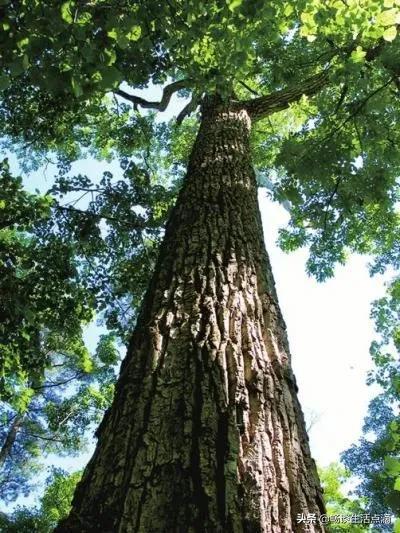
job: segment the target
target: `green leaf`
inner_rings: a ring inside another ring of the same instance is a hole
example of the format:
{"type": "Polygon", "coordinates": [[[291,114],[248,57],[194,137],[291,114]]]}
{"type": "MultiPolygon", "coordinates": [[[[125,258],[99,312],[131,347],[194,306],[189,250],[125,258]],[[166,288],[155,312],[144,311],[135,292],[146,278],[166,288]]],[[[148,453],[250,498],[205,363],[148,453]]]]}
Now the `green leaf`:
{"type": "Polygon", "coordinates": [[[107,32],[107,35],[111,38],[115,40],[117,40],[118,36],[118,29],[114,28],[107,32]]]}
{"type": "Polygon", "coordinates": [[[110,89],[115,87],[121,82],[122,78],[122,74],[118,69],[113,66],[109,66],[109,67],[99,70],[101,77],[100,85],[106,89],[110,89]]]}
{"type": "Polygon", "coordinates": [[[9,76],[4,75],[0,75],[0,91],[7,89],[10,85],[10,81],[8,77],[9,76]]]}
{"type": "Polygon", "coordinates": [[[390,42],[394,40],[395,39],[397,34],[397,30],[396,26],[391,26],[384,31],[383,35],[383,39],[390,42]]]}
{"type": "MultiPolygon", "coordinates": [[[[129,39],[127,35],[126,35],[117,28],[113,28],[107,32],[107,34],[110,38],[115,40],[120,48],[123,49],[127,48],[129,44],[129,39]]],[[[141,30],[138,26],[136,32],[138,35],[137,39],[138,38],[140,37],[141,30]]],[[[132,30],[132,35],[134,38],[135,34],[135,30],[132,30]]],[[[136,39],[132,39],[130,40],[135,40],[136,39]]]]}
{"type": "Polygon", "coordinates": [[[111,49],[105,49],[103,52],[106,58],[104,62],[105,62],[106,65],[111,65],[115,63],[117,58],[115,50],[111,49]]]}
{"type": "Polygon", "coordinates": [[[351,54],[351,59],[354,61],[352,62],[358,63],[363,62],[365,59],[366,53],[362,48],[361,46],[357,46],[356,50],[354,50],[351,54]]]}
{"type": "Polygon", "coordinates": [[[229,3],[228,8],[229,6],[230,11],[232,11],[232,12],[236,9],[241,5],[243,0],[231,0],[229,3]]]}
{"type": "Polygon", "coordinates": [[[95,49],[88,43],[86,43],[81,49],[81,53],[84,58],[88,61],[90,62],[94,60],[96,56],[95,51],[95,49]]]}
{"type": "Polygon", "coordinates": [[[81,12],[83,13],[79,13],[76,21],[78,24],[83,25],[87,24],[91,20],[92,16],[89,12],[81,12]]]}
{"type": "Polygon", "coordinates": [[[394,486],[394,490],[400,491],[400,477],[398,477],[395,481],[394,486]]]}
{"type": "Polygon", "coordinates": [[[17,46],[20,50],[24,50],[27,46],[29,43],[29,39],[28,37],[24,37],[17,42],[17,46]]]}
{"type": "Polygon", "coordinates": [[[33,396],[34,396],[35,392],[34,390],[28,387],[27,387],[20,392],[18,399],[16,399],[16,407],[18,411],[22,413],[26,411],[33,396]]]}
{"type": "Polygon", "coordinates": [[[82,358],[81,365],[82,370],[86,373],[90,373],[93,369],[93,362],[91,358],[90,357],[89,353],[85,353],[84,357],[82,358]]]}
{"type": "Polygon", "coordinates": [[[61,18],[66,22],[70,24],[73,23],[73,10],[74,2],[69,1],[65,2],[61,5],[61,18]]]}
{"type": "Polygon", "coordinates": [[[400,12],[397,8],[393,8],[388,10],[383,11],[377,15],[376,22],[379,26],[392,26],[397,24],[400,23],[400,12]]]}
{"type": "Polygon", "coordinates": [[[18,58],[12,62],[10,66],[10,70],[11,76],[15,77],[20,75],[21,74],[28,68],[29,64],[29,59],[27,55],[26,54],[22,57],[18,58]]]}
{"type": "Polygon", "coordinates": [[[294,9],[292,5],[291,4],[287,4],[284,9],[284,15],[288,17],[289,16],[293,13],[294,9]]]}
{"type": "Polygon", "coordinates": [[[393,457],[387,456],[384,461],[385,470],[390,474],[394,475],[395,474],[400,474],[400,461],[397,459],[393,457]]]}
{"type": "Polygon", "coordinates": [[[72,90],[75,96],[78,97],[82,96],[83,95],[83,91],[81,86],[79,82],[76,78],[73,77],[71,80],[72,90]]]}
{"type": "Polygon", "coordinates": [[[400,533],[400,519],[398,518],[397,518],[394,523],[394,533],[400,533]]]}
{"type": "Polygon", "coordinates": [[[301,20],[304,24],[314,25],[315,23],[313,14],[312,14],[308,12],[302,12],[300,16],[301,20]]]}
{"type": "Polygon", "coordinates": [[[127,38],[131,41],[136,41],[140,38],[141,34],[141,27],[137,25],[133,26],[127,35],[127,38]]]}
{"type": "Polygon", "coordinates": [[[119,36],[118,34],[117,42],[118,46],[122,49],[126,49],[129,45],[129,39],[124,34],[120,34],[119,36]]]}

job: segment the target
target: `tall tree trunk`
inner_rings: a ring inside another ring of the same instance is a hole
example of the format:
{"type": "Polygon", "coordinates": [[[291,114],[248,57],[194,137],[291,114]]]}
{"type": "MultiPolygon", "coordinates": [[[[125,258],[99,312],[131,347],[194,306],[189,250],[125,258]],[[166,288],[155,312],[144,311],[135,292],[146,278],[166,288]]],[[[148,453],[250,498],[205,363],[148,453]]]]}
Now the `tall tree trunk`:
{"type": "Polygon", "coordinates": [[[16,439],[25,415],[17,413],[12,421],[4,440],[0,450],[0,469],[2,468],[7,459],[10,455],[16,439]]]}
{"type": "Polygon", "coordinates": [[[278,305],[270,264],[265,250],[249,144],[250,118],[246,111],[208,102],[203,108],[203,119],[191,156],[186,179],[168,224],[157,267],[120,375],[113,404],[99,428],[97,448],[76,491],[70,516],[57,528],[56,532],[267,532],[324,531],[322,526],[296,524],[297,513],[323,513],[321,493],[314,463],[311,457],[302,413],[296,395],[297,389],[291,366],[285,327],[278,305]]]}

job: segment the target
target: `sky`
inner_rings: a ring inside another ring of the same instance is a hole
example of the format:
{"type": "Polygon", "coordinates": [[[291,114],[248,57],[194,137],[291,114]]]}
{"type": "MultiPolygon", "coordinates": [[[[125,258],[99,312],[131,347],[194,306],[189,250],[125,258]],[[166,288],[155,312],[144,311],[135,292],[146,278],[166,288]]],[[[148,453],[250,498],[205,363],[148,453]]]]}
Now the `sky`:
{"type": "MultiPolygon", "coordinates": [[[[326,466],[331,462],[339,460],[340,454],[360,437],[363,419],[367,411],[368,403],[376,393],[378,389],[366,385],[367,370],[373,367],[369,354],[369,346],[374,337],[373,324],[369,317],[371,302],[384,294],[384,280],[381,276],[369,277],[367,268],[368,258],[359,256],[351,256],[346,265],[337,267],[335,277],[321,284],[307,276],[305,269],[307,250],[303,249],[289,254],[283,253],[276,245],[279,228],[287,224],[289,217],[288,211],[270,200],[265,189],[260,189],[259,200],[267,249],[270,256],[282,312],[286,322],[292,356],[292,364],[299,388],[299,397],[308,424],[313,423],[309,433],[312,456],[320,466],[326,466]]],[[[49,458],[48,462],[72,471],[82,468],[92,454],[91,448],[79,458],[49,458]]],[[[29,189],[50,187],[52,172],[51,166],[25,177],[29,189]]],[[[100,162],[87,160],[74,164],[74,171],[92,176],[114,167],[100,162]]],[[[177,113],[186,103],[173,97],[168,110],[159,117],[166,120],[177,113]]],[[[89,347],[94,347],[101,330],[93,324],[86,330],[86,339],[89,347]]],[[[135,93],[154,100],[161,93],[156,88],[135,93]]],[[[18,500],[19,504],[31,505],[34,497],[18,500]]]]}
{"type": "Polygon", "coordinates": [[[292,364],[299,388],[299,398],[308,423],[315,420],[309,433],[312,454],[319,465],[324,466],[339,459],[340,454],[361,436],[362,423],[370,400],[378,392],[377,388],[366,385],[366,375],[372,364],[369,352],[369,346],[374,337],[374,328],[369,316],[371,302],[384,294],[384,280],[382,276],[370,277],[367,270],[368,258],[356,255],[350,256],[347,264],[336,268],[335,277],[322,283],[317,282],[306,274],[305,265],[308,256],[306,248],[286,255],[275,245],[279,227],[285,226],[290,214],[280,206],[266,198],[265,190],[260,190],[259,197],[266,244],[270,256],[280,304],[287,328],[292,357],[292,364]]]}

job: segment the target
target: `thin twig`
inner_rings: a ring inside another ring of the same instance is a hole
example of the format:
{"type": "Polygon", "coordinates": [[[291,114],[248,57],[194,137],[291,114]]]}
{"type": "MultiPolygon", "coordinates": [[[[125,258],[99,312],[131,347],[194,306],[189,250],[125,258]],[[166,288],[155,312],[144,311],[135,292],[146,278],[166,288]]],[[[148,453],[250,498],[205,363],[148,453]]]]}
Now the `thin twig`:
{"type": "Polygon", "coordinates": [[[137,110],[138,105],[144,108],[151,109],[155,109],[159,111],[165,111],[170,101],[172,95],[178,90],[183,89],[187,87],[189,83],[189,79],[185,79],[176,81],[164,87],[164,88],[161,100],[159,102],[153,101],[149,101],[141,97],[134,95],[132,95],[120,89],[116,90],[115,93],[116,95],[120,96],[134,104],[134,109],[137,110]]]}
{"type": "Polygon", "coordinates": [[[240,80],[238,80],[239,84],[240,84],[248,90],[249,92],[258,97],[262,96],[262,95],[253,89],[244,82],[240,80]]]}

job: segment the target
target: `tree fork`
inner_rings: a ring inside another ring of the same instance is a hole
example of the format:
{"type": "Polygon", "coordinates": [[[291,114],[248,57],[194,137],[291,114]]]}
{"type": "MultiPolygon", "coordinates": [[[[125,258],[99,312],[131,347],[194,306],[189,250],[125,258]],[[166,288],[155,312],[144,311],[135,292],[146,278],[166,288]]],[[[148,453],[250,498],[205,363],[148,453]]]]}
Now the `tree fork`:
{"type": "Polygon", "coordinates": [[[291,366],[285,327],[278,305],[270,264],[265,248],[249,142],[250,116],[246,110],[209,100],[203,104],[201,126],[191,155],[186,178],[168,223],[158,262],[140,314],[116,388],[115,398],[98,431],[97,448],[76,490],[70,516],[57,527],[57,533],[72,532],[166,532],[245,532],[282,533],[325,530],[318,524],[296,524],[297,513],[324,513],[320,487],[315,466],[310,454],[303,416],[297,398],[297,389],[291,366]]]}

